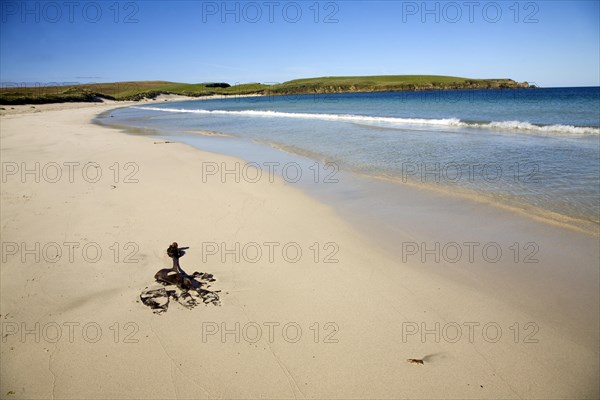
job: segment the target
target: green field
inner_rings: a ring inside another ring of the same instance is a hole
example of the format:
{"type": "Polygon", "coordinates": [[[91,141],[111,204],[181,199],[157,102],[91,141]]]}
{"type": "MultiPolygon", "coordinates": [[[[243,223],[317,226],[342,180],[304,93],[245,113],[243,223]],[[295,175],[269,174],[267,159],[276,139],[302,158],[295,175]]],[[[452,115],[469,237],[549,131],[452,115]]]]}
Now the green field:
{"type": "Polygon", "coordinates": [[[446,76],[424,75],[391,75],[387,76],[327,77],[292,80],[279,85],[274,85],[270,90],[277,94],[359,92],[403,91],[426,90],[484,89],[511,88],[519,87],[519,83],[509,79],[475,79],[446,76]]]}
{"type": "Polygon", "coordinates": [[[175,94],[198,97],[216,94],[262,94],[267,86],[258,84],[244,84],[225,88],[215,87],[210,87],[211,83],[194,84],[159,81],[135,81],[131,82],[103,83],[59,86],[21,87],[9,87],[5,83],[0,90],[0,104],[35,104],[65,102],[89,102],[107,99],[123,101],[128,100],[140,100],[146,98],[153,98],[161,94],[175,94]]]}
{"type": "Polygon", "coordinates": [[[529,87],[526,83],[518,83],[509,79],[475,79],[445,76],[423,75],[392,75],[386,76],[323,77],[293,80],[279,84],[268,85],[257,83],[242,84],[230,86],[226,84],[204,83],[191,84],[162,81],[143,81],[33,87],[23,87],[4,83],[0,89],[0,105],[35,104],[65,102],[91,102],[103,99],[120,100],[141,100],[147,98],[154,98],[161,94],[174,94],[198,97],[216,94],[231,95],[261,94],[268,95],[333,93],[432,90],[486,89],[529,87]]]}

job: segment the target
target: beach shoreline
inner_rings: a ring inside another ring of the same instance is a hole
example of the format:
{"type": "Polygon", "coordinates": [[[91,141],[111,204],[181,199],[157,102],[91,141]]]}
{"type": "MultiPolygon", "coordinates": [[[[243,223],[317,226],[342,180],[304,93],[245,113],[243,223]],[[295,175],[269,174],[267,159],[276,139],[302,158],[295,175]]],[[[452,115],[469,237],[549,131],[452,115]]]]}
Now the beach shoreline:
{"type": "MultiPolygon", "coordinates": [[[[511,107],[522,105],[512,97],[503,97],[501,103],[463,101],[465,108],[452,103],[439,111],[429,111],[427,104],[436,102],[415,96],[404,98],[385,95],[356,96],[338,95],[325,102],[307,98],[268,99],[201,102],[182,102],[170,105],[144,106],[119,110],[103,121],[108,124],[120,124],[185,136],[188,130],[198,127],[231,135],[231,147],[238,147],[251,140],[326,164],[336,164],[338,169],[433,189],[486,203],[490,203],[563,226],[569,226],[597,235],[599,230],[597,187],[597,128],[590,136],[575,134],[578,124],[591,123],[589,119],[572,117],[549,118],[536,114],[535,107],[521,107],[522,116],[511,115],[511,107]],[[529,129],[533,126],[525,120],[545,124],[557,132],[543,132],[529,129]]],[[[568,89],[544,90],[543,96],[552,108],[557,106],[549,98],[571,95],[580,96],[583,101],[590,101],[595,90],[568,89]]],[[[222,154],[229,154],[224,143],[222,154]]],[[[579,115],[575,112],[565,115],[579,115]]]]}
{"type": "Polygon", "coordinates": [[[195,100],[211,100],[233,98],[261,97],[263,95],[257,94],[211,95],[196,97],[173,94],[161,94],[151,99],[146,99],[139,101],[119,101],[104,99],[97,102],[70,102],[56,103],[34,104],[6,105],[0,105],[0,116],[4,115],[27,114],[48,111],[94,107],[104,107],[108,105],[113,105],[119,108],[135,105],[150,104],[156,104],[159,102],[171,102],[195,100]]]}
{"type": "Polygon", "coordinates": [[[538,223],[487,207],[407,188],[397,193],[403,224],[389,241],[371,235],[378,226],[359,232],[347,218],[364,205],[351,202],[339,210],[280,180],[204,180],[198,172],[208,164],[236,165],[240,159],[202,151],[181,143],[155,144],[155,138],[127,134],[91,123],[97,114],[125,104],[38,106],[27,114],[1,115],[3,263],[0,272],[2,337],[1,398],[547,398],[598,398],[598,294],[588,297],[597,279],[598,250],[592,240],[558,227],[544,228],[538,223]],[[222,305],[186,310],[173,301],[165,315],[157,315],[138,301],[140,292],[152,283],[155,272],[171,264],[165,250],[173,240],[191,247],[181,263],[187,272],[200,271],[215,274],[214,287],[221,290],[222,305]],[[541,262],[533,266],[505,262],[493,265],[480,260],[467,269],[453,268],[451,264],[397,259],[393,243],[464,242],[475,239],[484,242],[539,242],[541,262]],[[520,304],[532,300],[519,295],[521,290],[542,291],[548,283],[566,292],[556,294],[557,304],[520,304]],[[301,258],[275,251],[273,262],[266,257],[272,243],[302,249],[301,258]],[[512,287],[509,283],[518,272],[528,277],[527,284],[540,280],[539,288],[512,287]],[[102,249],[98,259],[79,250],[86,246],[102,249]],[[245,249],[262,249],[263,258],[237,249],[245,249]],[[579,297],[572,294],[573,286],[585,282],[579,297]],[[424,359],[424,366],[407,363],[410,358],[424,359]],[[207,245],[217,246],[219,251],[209,257],[207,245]],[[494,291],[487,286],[494,280],[500,282],[494,291]],[[94,343],[97,326],[104,332],[94,343]],[[64,334],[55,341],[57,325],[64,334]],[[456,326],[464,331],[456,341],[456,326]],[[257,325],[263,334],[256,339],[257,325]]]}

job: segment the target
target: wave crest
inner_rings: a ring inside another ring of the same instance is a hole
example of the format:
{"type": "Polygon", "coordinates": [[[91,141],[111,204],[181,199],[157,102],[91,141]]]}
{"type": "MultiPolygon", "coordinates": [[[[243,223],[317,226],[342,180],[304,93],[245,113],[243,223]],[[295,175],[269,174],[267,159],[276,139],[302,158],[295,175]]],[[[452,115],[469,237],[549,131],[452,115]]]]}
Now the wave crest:
{"type": "Polygon", "coordinates": [[[600,127],[581,127],[569,125],[539,125],[528,122],[518,121],[465,122],[457,118],[432,119],[420,118],[383,117],[347,114],[300,113],[271,111],[247,110],[234,111],[226,110],[184,109],[152,107],[132,107],[137,109],[178,113],[188,113],[212,115],[231,115],[253,117],[307,119],[329,121],[338,121],[368,123],[381,123],[390,124],[395,126],[418,125],[443,126],[469,128],[480,128],[494,130],[506,130],[530,132],[539,134],[572,135],[586,136],[591,135],[600,135],[600,127]]]}

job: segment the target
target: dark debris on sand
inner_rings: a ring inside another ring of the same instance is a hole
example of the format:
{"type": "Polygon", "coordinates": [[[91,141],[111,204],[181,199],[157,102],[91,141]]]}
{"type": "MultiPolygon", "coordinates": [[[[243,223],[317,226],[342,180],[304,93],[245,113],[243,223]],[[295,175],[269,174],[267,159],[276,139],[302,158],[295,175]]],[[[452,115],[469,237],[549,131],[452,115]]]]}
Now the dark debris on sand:
{"type": "Polygon", "coordinates": [[[219,290],[215,291],[209,290],[210,284],[216,280],[211,273],[195,272],[190,276],[179,266],[179,258],[185,254],[185,248],[179,248],[177,243],[173,243],[166,252],[173,260],[173,267],[159,270],[154,277],[159,286],[145,288],[140,295],[141,302],[155,311],[154,313],[159,314],[167,311],[171,299],[188,309],[192,309],[200,304],[211,304],[219,306],[220,304],[219,290]]]}

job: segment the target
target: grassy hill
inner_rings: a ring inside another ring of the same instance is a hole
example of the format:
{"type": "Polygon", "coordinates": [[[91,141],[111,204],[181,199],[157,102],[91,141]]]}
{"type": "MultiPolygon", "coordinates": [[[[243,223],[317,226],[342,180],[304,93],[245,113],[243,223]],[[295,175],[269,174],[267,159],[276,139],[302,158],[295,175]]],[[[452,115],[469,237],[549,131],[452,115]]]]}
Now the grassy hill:
{"type": "Polygon", "coordinates": [[[176,94],[197,97],[218,94],[248,94],[263,93],[267,86],[259,84],[247,84],[225,87],[216,87],[209,83],[194,84],[159,81],[135,81],[131,82],[101,83],[77,85],[34,87],[6,87],[0,88],[0,104],[35,104],[65,102],[89,102],[107,99],[123,101],[128,100],[140,100],[146,98],[153,98],[161,94],[176,94]]]}
{"type": "Polygon", "coordinates": [[[392,75],[386,76],[323,77],[293,80],[279,84],[271,85],[252,83],[230,86],[225,83],[199,83],[195,84],[160,81],[143,81],[36,87],[13,87],[5,83],[0,90],[0,104],[6,105],[15,104],[35,104],[65,102],[91,102],[103,99],[122,100],[140,100],[146,98],[154,98],[161,94],[174,94],[198,97],[216,94],[231,95],[258,94],[272,95],[359,92],[474,89],[487,89],[529,87],[526,82],[521,84],[509,79],[474,79],[445,76],[421,75],[392,75]]]}
{"type": "Polygon", "coordinates": [[[508,79],[475,79],[446,76],[424,75],[390,75],[388,76],[326,77],[292,80],[271,88],[272,92],[278,94],[313,93],[365,92],[398,91],[435,90],[480,89],[514,88],[527,86],[508,79]]]}

